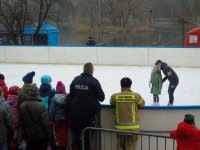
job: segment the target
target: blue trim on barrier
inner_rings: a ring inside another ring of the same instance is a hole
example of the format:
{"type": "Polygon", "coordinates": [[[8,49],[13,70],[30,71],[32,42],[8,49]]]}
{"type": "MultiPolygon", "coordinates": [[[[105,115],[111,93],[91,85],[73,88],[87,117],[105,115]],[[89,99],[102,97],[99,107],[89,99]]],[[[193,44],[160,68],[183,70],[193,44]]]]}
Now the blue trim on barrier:
{"type": "MultiPolygon", "coordinates": [[[[196,109],[200,109],[200,105],[195,105],[197,106],[146,106],[142,109],[149,110],[187,110],[196,109]]],[[[112,108],[111,105],[107,105],[103,104],[100,106],[103,108],[112,108]]]]}
{"type": "Polygon", "coordinates": [[[200,46],[193,47],[187,46],[189,47],[179,46],[92,46],[78,45],[74,46],[76,45],[63,45],[55,46],[47,45],[49,46],[41,45],[0,45],[0,46],[13,47],[17,46],[18,47],[70,47],[68,48],[72,47],[77,48],[75,47],[79,48],[80,47],[87,48],[85,47],[89,48],[87,47],[92,48],[200,48],[200,46]]]}

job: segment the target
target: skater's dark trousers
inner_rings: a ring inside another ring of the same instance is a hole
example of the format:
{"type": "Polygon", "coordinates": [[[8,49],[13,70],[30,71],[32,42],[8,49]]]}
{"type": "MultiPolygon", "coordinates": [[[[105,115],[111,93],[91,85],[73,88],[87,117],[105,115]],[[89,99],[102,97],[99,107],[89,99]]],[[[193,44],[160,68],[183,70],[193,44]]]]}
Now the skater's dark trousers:
{"type": "Polygon", "coordinates": [[[174,102],[174,94],[175,90],[178,85],[178,81],[176,84],[172,84],[170,83],[168,88],[169,100],[169,104],[173,104],[174,102]]]}

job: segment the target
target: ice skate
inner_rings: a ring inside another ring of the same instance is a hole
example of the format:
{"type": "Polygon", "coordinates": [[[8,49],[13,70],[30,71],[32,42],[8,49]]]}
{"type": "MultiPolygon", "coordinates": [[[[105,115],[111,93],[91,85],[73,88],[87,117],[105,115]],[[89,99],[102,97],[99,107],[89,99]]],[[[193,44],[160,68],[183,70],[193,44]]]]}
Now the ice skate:
{"type": "Polygon", "coordinates": [[[172,106],[174,105],[169,103],[167,106],[172,106]]]}

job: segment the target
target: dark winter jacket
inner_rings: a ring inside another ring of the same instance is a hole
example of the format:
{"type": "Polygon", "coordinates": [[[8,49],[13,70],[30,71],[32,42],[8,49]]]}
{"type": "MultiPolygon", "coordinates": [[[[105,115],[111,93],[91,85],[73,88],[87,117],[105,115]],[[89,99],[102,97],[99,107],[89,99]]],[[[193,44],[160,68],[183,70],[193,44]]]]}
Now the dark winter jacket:
{"type": "Polygon", "coordinates": [[[49,111],[49,117],[50,121],[62,121],[66,120],[67,115],[66,112],[66,96],[68,95],[64,94],[57,94],[51,99],[51,103],[49,111]]]}
{"type": "Polygon", "coordinates": [[[200,130],[198,129],[193,125],[183,122],[180,122],[182,123],[179,123],[178,128],[175,130],[170,132],[170,137],[177,140],[177,150],[200,150],[200,130]]]}
{"type": "Polygon", "coordinates": [[[11,121],[9,116],[6,110],[0,106],[0,144],[6,143],[8,138],[8,135],[11,133],[13,133],[13,126],[12,121],[11,121]]]}
{"type": "Polygon", "coordinates": [[[49,110],[49,108],[51,101],[50,102],[51,98],[55,95],[55,89],[52,88],[50,84],[43,83],[40,87],[39,92],[40,97],[38,98],[42,101],[41,102],[44,106],[46,110],[49,110]]]}
{"type": "Polygon", "coordinates": [[[72,99],[72,103],[71,110],[72,115],[78,116],[83,118],[92,119],[98,112],[100,108],[100,105],[99,100],[100,102],[104,101],[105,97],[104,93],[98,80],[96,79],[90,74],[89,74],[84,73],[79,76],[76,77],[72,82],[70,86],[70,94],[72,99]]]}
{"type": "Polygon", "coordinates": [[[95,46],[96,44],[97,43],[93,40],[91,41],[89,41],[85,44],[88,46],[95,46]]]}
{"type": "Polygon", "coordinates": [[[12,116],[10,104],[8,103],[4,97],[0,96],[0,106],[6,110],[10,119],[12,120],[12,116]]]}
{"type": "Polygon", "coordinates": [[[37,86],[34,84],[24,84],[19,93],[18,98],[18,107],[21,107],[19,106],[29,98],[28,93],[29,89],[33,86],[37,86]]]}
{"type": "Polygon", "coordinates": [[[20,110],[19,115],[20,113],[19,121],[20,133],[20,138],[29,140],[30,141],[44,141],[44,140],[48,141],[50,137],[50,130],[48,117],[48,113],[45,109],[43,105],[39,102],[39,99],[35,98],[29,98],[20,106],[20,110]]]}
{"type": "Polygon", "coordinates": [[[4,80],[0,80],[0,87],[2,88],[4,95],[4,96],[7,100],[8,92],[8,88],[4,80]]]}
{"type": "Polygon", "coordinates": [[[166,79],[168,79],[170,83],[170,84],[174,85],[178,84],[179,80],[178,76],[177,75],[173,69],[166,64],[167,63],[162,62],[161,66],[161,70],[162,70],[165,76],[165,78],[163,80],[164,83],[166,79]]]}

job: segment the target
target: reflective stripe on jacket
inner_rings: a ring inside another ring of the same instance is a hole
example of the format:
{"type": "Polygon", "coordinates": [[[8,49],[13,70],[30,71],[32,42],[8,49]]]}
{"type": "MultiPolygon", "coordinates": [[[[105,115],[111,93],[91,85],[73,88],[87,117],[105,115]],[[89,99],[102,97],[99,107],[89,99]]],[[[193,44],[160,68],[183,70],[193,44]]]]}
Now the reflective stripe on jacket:
{"type": "Polygon", "coordinates": [[[123,130],[129,130],[140,129],[140,127],[138,121],[139,121],[138,114],[138,107],[140,108],[144,106],[145,103],[143,99],[140,95],[140,94],[132,92],[130,89],[123,89],[122,92],[114,94],[111,97],[111,102],[110,100],[111,105],[115,107],[116,121],[116,129],[123,130]]]}

